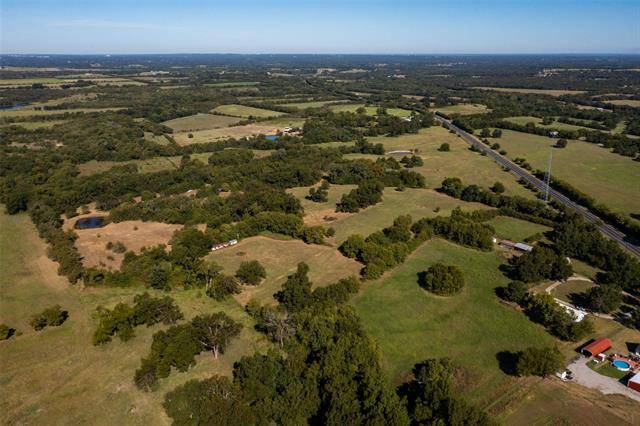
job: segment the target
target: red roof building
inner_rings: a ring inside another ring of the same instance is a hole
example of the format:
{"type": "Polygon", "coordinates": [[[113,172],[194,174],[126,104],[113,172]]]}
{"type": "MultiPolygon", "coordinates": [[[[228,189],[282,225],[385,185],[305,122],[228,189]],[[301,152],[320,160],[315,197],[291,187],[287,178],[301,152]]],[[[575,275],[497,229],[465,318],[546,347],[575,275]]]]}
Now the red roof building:
{"type": "Polygon", "coordinates": [[[612,345],[611,341],[607,338],[600,338],[581,349],[581,353],[585,355],[590,357],[595,356],[609,349],[612,345]]]}
{"type": "Polygon", "coordinates": [[[628,387],[635,390],[636,391],[640,392],[640,373],[636,373],[632,378],[630,378],[627,384],[628,387]]]}

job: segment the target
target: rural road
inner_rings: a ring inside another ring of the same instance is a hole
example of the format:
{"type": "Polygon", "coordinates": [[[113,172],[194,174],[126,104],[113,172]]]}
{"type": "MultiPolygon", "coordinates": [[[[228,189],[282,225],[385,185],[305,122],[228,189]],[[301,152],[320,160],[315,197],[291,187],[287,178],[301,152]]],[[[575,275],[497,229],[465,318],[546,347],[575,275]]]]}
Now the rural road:
{"type": "MultiPolygon", "coordinates": [[[[435,115],[436,120],[442,123],[448,128],[452,130],[462,137],[466,142],[478,148],[503,167],[507,168],[512,172],[534,186],[539,190],[544,193],[546,186],[543,182],[515,163],[496,152],[476,138],[453,124],[451,121],[437,115],[435,115]]],[[[614,227],[605,223],[598,217],[553,188],[549,188],[549,196],[583,216],[587,222],[593,223],[601,232],[638,257],[640,257],[640,248],[626,240],[625,234],[614,227]]]]}

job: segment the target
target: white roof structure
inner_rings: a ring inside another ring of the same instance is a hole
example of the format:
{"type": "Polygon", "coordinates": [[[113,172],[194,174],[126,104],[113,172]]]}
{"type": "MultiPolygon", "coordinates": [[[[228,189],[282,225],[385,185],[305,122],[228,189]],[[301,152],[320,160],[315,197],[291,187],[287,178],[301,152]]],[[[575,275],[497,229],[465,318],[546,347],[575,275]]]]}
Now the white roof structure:
{"type": "Polygon", "coordinates": [[[520,250],[529,252],[532,251],[533,247],[529,245],[522,243],[515,243],[514,246],[515,248],[520,250]]]}
{"type": "Polygon", "coordinates": [[[635,375],[631,377],[628,381],[628,383],[635,383],[640,384],[640,373],[636,373],[635,375]]]}

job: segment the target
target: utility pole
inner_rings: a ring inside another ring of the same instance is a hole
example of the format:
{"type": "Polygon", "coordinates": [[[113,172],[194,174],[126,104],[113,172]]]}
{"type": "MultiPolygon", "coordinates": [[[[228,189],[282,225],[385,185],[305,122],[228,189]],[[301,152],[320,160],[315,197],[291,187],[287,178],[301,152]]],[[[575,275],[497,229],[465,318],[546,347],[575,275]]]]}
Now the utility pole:
{"type": "Polygon", "coordinates": [[[553,146],[550,151],[548,166],[548,169],[545,178],[545,185],[546,183],[545,190],[545,201],[548,202],[549,200],[549,191],[551,175],[552,158],[553,150],[553,146]]]}

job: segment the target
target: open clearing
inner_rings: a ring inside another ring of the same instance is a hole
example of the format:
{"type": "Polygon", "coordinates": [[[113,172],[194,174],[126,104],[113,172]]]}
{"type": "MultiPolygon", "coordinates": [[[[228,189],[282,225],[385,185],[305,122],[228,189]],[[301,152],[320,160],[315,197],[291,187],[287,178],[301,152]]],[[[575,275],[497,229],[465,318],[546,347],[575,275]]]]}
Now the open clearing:
{"type": "Polygon", "coordinates": [[[41,128],[49,128],[54,126],[65,122],[65,120],[47,120],[45,121],[37,121],[21,122],[4,124],[0,125],[0,127],[5,127],[13,125],[18,126],[24,127],[26,129],[31,130],[41,128]]]}
{"type": "Polygon", "coordinates": [[[127,221],[116,223],[110,223],[103,227],[90,229],[76,229],[75,231],[78,236],[75,244],[83,258],[84,267],[101,267],[109,269],[119,269],[124,258],[124,253],[116,253],[106,248],[107,243],[122,242],[128,250],[139,254],[143,247],[150,248],[162,244],[167,244],[176,230],[181,229],[183,225],[178,225],[155,222],[138,221],[127,221]]]}
{"type": "Polygon", "coordinates": [[[222,266],[225,273],[233,275],[242,261],[257,260],[265,267],[267,278],[257,286],[243,286],[242,293],[235,296],[236,300],[243,305],[253,298],[263,303],[275,304],[273,295],[280,290],[288,275],[294,273],[299,262],[305,262],[310,266],[309,277],[311,282],[317,286],[325,286],[336,282],[340,279],[359,274],[362,265],[354,260],[344,257],[334,248],[321,245],[310,245],[298,240],[278,240],[263,236],[257,236],[244,239],[235,245],[212,253],[206,257],[222,266]]]}
{"type": "Polygon", "coordinates": [[[259,82],[221,82],[217,83],[205,83],[204,86],[210,87],[227,88],[246,87],[257,86],[261,83],[259,82]]]}
{"type": "Polygon", "coordinates": [[[81,108],[69,109],[47,110],[20,109],[14,110],[4,110],[0,111],[0,118],[14,118],[21,117],[58,115],[80,113],[87,113],[111,111],[116,111],[126,109],[119,107],[115,108],[81,108]]]}
{"type": "Polygon", "coordinates": [[[503,119],[506,121],[521,125],[525,125],[529,123],[534,123],[538,127],[550,129],[561,130],[575,131],[580,130],[588,130],[592,131],[595,129],[590,129],[587,127],[582,126],[563,123],[555,121],[551,124],[548,125],[542,124],[542,119],[538,117],[526,116],[518,116],[516,117],[510,117],[503,119]]]}
{"type": "Polygon", "coordinates": [[[552,228],[530,222],[510,217],[499,216],[485,223],[492,226],[496,231],[497,236],[514,241],[522,241],[526,238],[535,234],[548,231],[552,228]]]}
{"type": "Polygon", "coordinates": [[[236,117],[249,118],[253,117],[258,118],[266,118],[277,117],[285,114],[284,113],[265,109],[241,105],[233,104],[223,105],[217,107],[212,110],[212,112],[236,117]]]}
{"type": "MultiPolygon", "coordinates": [[[[92,316],[96,306],[103,305],[110,308],[119,302],[132,303],[133,296],[145,290],[138,288],[81,288],[71,286],[55,273],[58,266],[46,257],[44,244],[37,236],[34,228],[26,215],[7,216],[2,212],[0,219],[0,289],[3,295],[0,300],[0,322],[8,324],[24,333],[0,344],[0,411],[5,424],[91,424],[102,425],[125,424],[171,424],[161,405],[166,392],[190,379],[209,377],[213,374],[230,375],[234,362],[242,356],[267,347],[268,343],[255,331],[251,320],[233,299],[217,302],[203,295],[201,290],[175,290],[168,294],[175,298],[188,320],[197,314],[223,311],[244,325],[241,335],[232,342],[226,353],[216,360],[208,353],[197,356],[197,365],[185,373],[173,372],[169,378],[161,380],[159,389],[151,394],[136,390],[132,379],[142,357],[147,355],[153,334],[165,326],[138,327],[134,338],[124,344],[117,339],[101,348],[93,346],[90,339],[96,324],[92,316]],[[69,312],[69,318],[63,325],[36,332],[28,325],[31,315],[57,303],[69,312]]],[[[157,296],[165,296],[166,292],[150,292],[157,296]]]]}
{"type": "MultiPolygon", "coordinates": [[[[337,105],[330,106],[330,109],[335,112],[356,112],[358,108],[365,107],[367,115],[377,115],[378,106],[367,106],[361,103],[359,104],[337,105]]],[[[412,111],[400,108],[387,108],[386,110],[387,114],[399,117],[407,118],[411,116],[412,111]]]]}
{"type": "Polygon", "coordinates": [[[317,108],[321,107],[325,105],[344,102],[349,102],[346,100],[328,100],[324,101],[316,101],[300,102],[286,103],[281,105],[281,106],[299,109],[313,108],[317,108]]]}
{"type": "Polygon", "coordinates": [[[622,105],[634,107],[640,107],[640,100],[624,99],[622,100],[605,100],[602,102],[612,103],[610,104],[618,105],[622,105]]]}
{"type": "Polygon", "coordinates": [[[356,187],[352,185],[332,185],[329,191],[329,199],[327,203],[317,203],[304,199],[310,187],[302,187],[294,188],[288,191],[299,198],[305,210],[305,223],[312,225],[323,225],[327,227],[333,227],[337,232],[331,240],[339,244],[352,234],[360,234],[364,236],[383,228],[391,225],[397,216],[409,214],[415,220],[425,217],[434,217],[440,215],[448,216],[454,208],[458,207],[466,211],[484,209],[488,207],[478,203],[470,203],[458,200],[430,189],[418,189],[408,188],[400,193],[393,188],[385,188],[382,202],[364,209],[357,213],[336,213],[335,209],[343,194],[356,187]]]}
{"type": "Polygon", "coordinates": [[[490,112],[491,110],[484,105],[480,104],[458,104],[456,105],[452,105],[441,107],[431,108],[432,111],[437,111],[448,115],[453,114],[467,115],[490,112]]]}
{"type": "MultiPolygon", "coordinates": [[[[477,184],[487,188],[497,181],[503,182],[506,189],[506,194],[523,196],[533,198],[533,194],[518,183],[514,175],[504,171],[498,165],[488,158],[469,150],[469,145],[460,138],[439,126],[436,126],[421,130],[416,134],[407,134],[396,137],[388,137],[384,136],[368,138],[371,143],[383,143],[386,152],[403,150],[408,151],[417,150],[424,162],[423,166],[412,169],[424,175],[426,180],[427,187],[434,189],[439,187],[445,177],[460,177],[465,184],[477,184]],[[449,143],[451,152],[441,152],[437,150],[442,143],[449,143]]],[[[345,158],[355,158],[359,157],[376,158],[375,156],[365,156],[361,154],[348,154],[345,158]]]]}
{"type": "Polygon", "coordinates": [[[239,139],[245,137],[261,134],[267,135],[274,134],[280,131],[285,127],[296,127],[304,125],[304,120],[300,119],[284,119],[271,120],[263,122],[238,126],[233,126],[224,128],[196,131],[192,133],[193,137],[189,138],[186,132],[175,134],[174,138],[179,145],[187,145],[195,143],[202,143],[211,142],[222,139],[231,138],[239,139]]]}
{"type": "Polygon", "coordinates": [[[487,87],[472,87],[473,89],[488,90],[511,93],[539,94],[546,95],[557,96],[561,96],[567,94],[575,94],[584,93],[584,91],[574,90],[567,90],[545,89],[533,89],[521,88],[487,87]]]}
{"type": "Polygon", "coordinates": [[[493,401],[518,380],[504,374],[500,369],[496,353],[507,350],[516,351],[531,346],[550,345],[554,341],[552,337],[522,314],[502,304],[494,293],[494,289],[509,282],[498,269],[500,260],[496,252],[485,253],[455,245],[440,239],[432,239],[416,250],[404,263],[381,278],[367,284],[353,302],[365,328],[380,343],[385,369],[393,382],[398,383],[407,376],[415,363],[431,357],[448,357],[466,369],[471,385],[466,385],[466,393],[483,406],[493,401]],[[467,284],[461,294],[448,297],[439,297],[422,290],[417,283],[417,273],[437,262],[456,265],[462,269],[467,284]]]}
{"type": "Polygon", "coordinates": [[[171,128],[176,132],[203,130],[225,127],[234,125],[241,121],[241,118],[209,114],[199,113],[194,115],[178,118],[161,123],[171,128]]]}
{"type": "MultiPolygon", "coordinates": [[[[565,149],[553,149],[553,155],[552,174],[608,206],[613,210],[625,213],[636,213],[640,211],[640,163],[632,161],[630,158],[609,152],[608,150],[591,143],[571,139],[565,149]]],[[[546,170],[550,153],[555,140],[546,137],[514,131],[503,130],[502,138],[489,140],[493,142],[497,142],[508,152],[508,156],[512,159],[518,157],[524,158],[536,169],[546,170]]]]}

